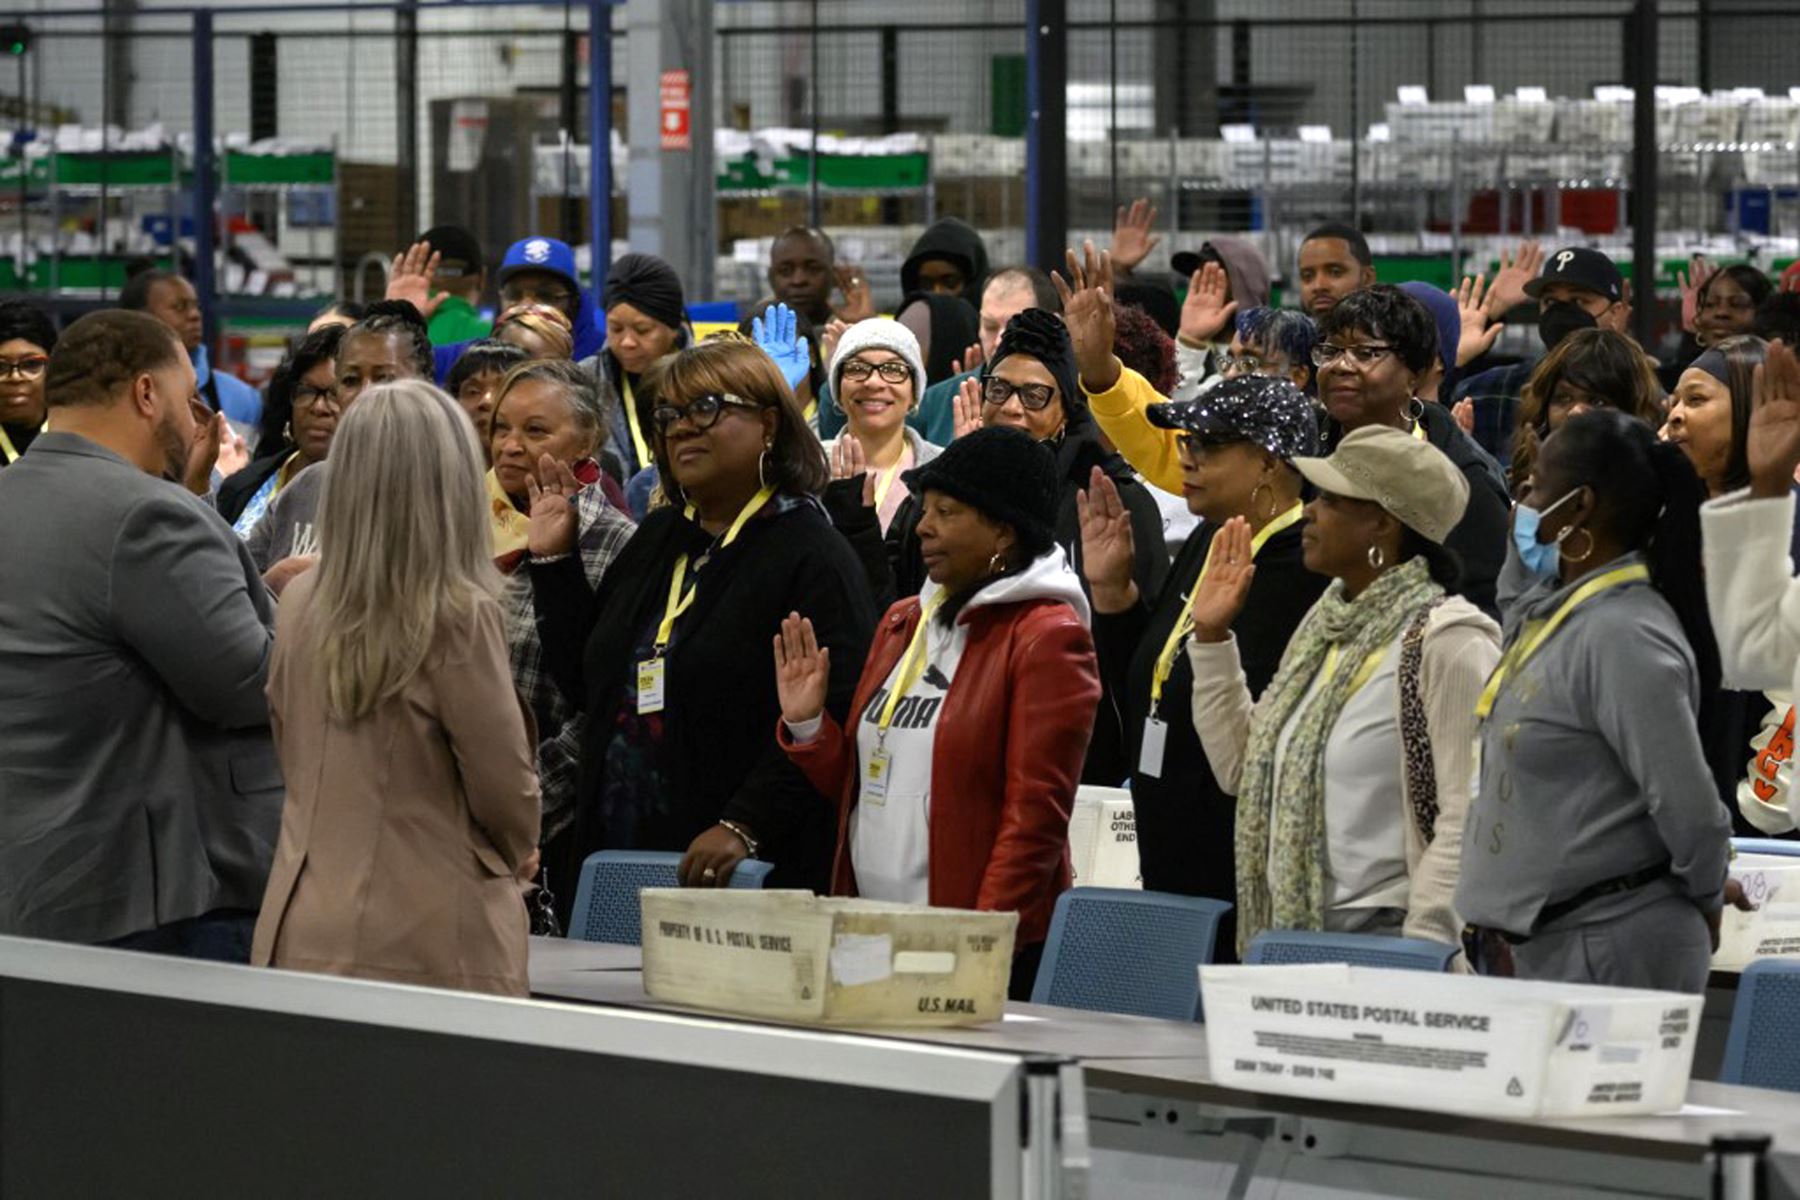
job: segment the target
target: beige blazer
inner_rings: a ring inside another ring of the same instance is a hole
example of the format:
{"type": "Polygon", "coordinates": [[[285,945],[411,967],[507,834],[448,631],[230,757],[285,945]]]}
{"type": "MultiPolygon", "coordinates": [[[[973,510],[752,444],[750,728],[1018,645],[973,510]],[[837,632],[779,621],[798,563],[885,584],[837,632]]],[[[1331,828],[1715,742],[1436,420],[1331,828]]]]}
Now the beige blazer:
{"type": "Polygon", "coordinates": [[[539,793],[533,755],[534,737],[510,676],[499,603],[484,599],[470,613],[444,615],[421,670],[398,695],[348,726],[328,717],[321,665],[297,647],[296,635],[314,598],[315,573],[290,584],[279,607],[268,694],[276,747],[290,783],[273,867],[254,938],[253,964],[515,995],[527,994],[528,921],[515,874],[538,844],[539,793]]]}

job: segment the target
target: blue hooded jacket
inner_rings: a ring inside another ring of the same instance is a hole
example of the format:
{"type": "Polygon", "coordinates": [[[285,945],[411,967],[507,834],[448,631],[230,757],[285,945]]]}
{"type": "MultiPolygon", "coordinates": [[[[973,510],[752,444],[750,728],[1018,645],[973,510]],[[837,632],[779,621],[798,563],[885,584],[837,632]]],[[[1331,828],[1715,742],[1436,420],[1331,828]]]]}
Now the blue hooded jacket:
{"type": "MultiPolygon", "coordinates": [[[[546,271],[561,276],[579,296],[579,307],[573,323],[573,359],[579,362],[597,353],[605,339],[597,304],[591,291],[580,286],[573,249],[564,241],[543,237],[530,237],[515,243],[508,249],[496,279],[497,286],[503,286],[512,275],[528,270],[546,271]]],[[[452,367],[471,342],[462,341],[433,348],[434,364],[438,385],[444,384],[452,367]]]]}

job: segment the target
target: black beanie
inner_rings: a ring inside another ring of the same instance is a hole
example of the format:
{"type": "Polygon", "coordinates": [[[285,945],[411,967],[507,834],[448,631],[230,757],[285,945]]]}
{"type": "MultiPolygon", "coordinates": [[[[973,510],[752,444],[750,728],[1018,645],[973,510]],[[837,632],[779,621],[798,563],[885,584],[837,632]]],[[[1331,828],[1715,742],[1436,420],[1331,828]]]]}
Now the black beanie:
{"type": "Polygon", "coordinates": [[[984,380],[1010,355],[1021,354],[1039,361],[1058,383],[1068,428],[1079,428],[1090,420],[1089,410],[1079,384],[1079,375],[1069,334],[1061,319],[1042,309],[1028,308],[1012,318],[999,340],[994,355],[983,372],[984,380]]]}
{"type": "Polygon", "coordinates": [[[902,476],[911,495],[922,496],[926,490],[939,491],[972,506],[990,518],[1012,526],[1026,550],[1035,558],[1054,544],[1054,527],[1059,489],[1054,455],[1019,428],[990,425],[957,439],[936,458],[902,476]]]}
{"type": "Polygon", "coordinates": [[[653,255],[631,252],[613,262],[603,287],[602,310],[608,312],[620,303],[630,304],[648,317],[679,331],[685,326],[686,314],[680,277],[667,262],[653,255]]]}

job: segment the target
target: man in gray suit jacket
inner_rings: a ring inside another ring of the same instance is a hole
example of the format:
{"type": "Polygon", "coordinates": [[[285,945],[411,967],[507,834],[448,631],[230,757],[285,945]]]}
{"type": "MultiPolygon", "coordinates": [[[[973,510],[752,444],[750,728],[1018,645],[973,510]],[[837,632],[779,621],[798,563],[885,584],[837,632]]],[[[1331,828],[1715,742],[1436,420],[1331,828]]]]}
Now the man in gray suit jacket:
{"type": "Polygon", "coordinates": [[[273,603],[244,547],[215,511],[175,480],[204,482],[218,448],[220,423],[199,404],[189,356],[167,328],[143,314],[105,310],[77,320],[58,343],[48,366],[49,428],[0,479],[0,675],[0,933],[244,960],[277,839],[283,791],[264,691],[273,638],[273,603]]]}

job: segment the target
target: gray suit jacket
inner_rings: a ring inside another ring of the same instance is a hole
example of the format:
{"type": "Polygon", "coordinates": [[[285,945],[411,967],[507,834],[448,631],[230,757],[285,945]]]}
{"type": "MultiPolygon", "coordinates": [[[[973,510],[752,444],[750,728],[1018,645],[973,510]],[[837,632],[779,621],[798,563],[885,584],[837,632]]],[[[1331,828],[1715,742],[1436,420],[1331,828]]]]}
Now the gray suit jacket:
{"type": "Polygon", "coordinates": [[[109,940],[222,908],[259,908],[278,832],[283,786],[269,731],[265,688],[273,640],[273,604],[245,548],[221,518],[198,499],[76,434],[50,432],[0,478],[0,933],[89,942],[109,940]]]}

